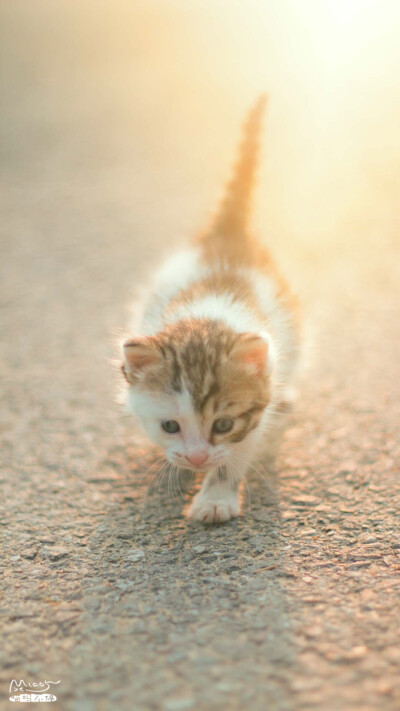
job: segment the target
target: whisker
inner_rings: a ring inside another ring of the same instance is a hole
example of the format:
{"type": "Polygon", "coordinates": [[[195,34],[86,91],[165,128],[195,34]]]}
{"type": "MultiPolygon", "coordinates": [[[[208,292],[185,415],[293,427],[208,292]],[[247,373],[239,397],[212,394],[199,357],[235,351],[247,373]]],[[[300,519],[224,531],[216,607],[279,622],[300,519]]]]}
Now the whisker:
{"type": "MultiPolygon", "coordinates": [[[[141,506],[142,512],[146,505],[148,499],[150,495],[150,490],[154,480],[158,481],[158,485],[159,487],[159,478],[163,471],[166,465],[166,460],[156,471],[152,477],[146,488],[146,491],[142,503],[142,508],[141,506]]],[[[160,459],[156,460],[156,464],[166,458],[162,456],[160,459]]],[[[150,466],[154,465],[153,462],[150,466]]],[[[147,472],[150,467],[145,471],[147,472]]],[[[158,486],[155,491],[157,492],[158,486]]]]}
{"type": "Polygon", "coordinates": [[[185,500],[185,496],[182,490],[181,485],[181,472],[180,468],[176,467],[176,472],[179,489],[180,495],[182,500],[185,500]]]}
{"type": "Polygon", "coordinates": [[[248,508],[250,511],[251,505],[251,493],[249,485],[246,478],[245,473],[243,476],[243,471],[236,463],[231,460],[230,463],[236,470],[239,475],[239,487],[242,482],[243,482],[247,490],[248,496],[248,508]]]}
{"type": "Polygon", "coordinates": [[[265,483],[267,487],[272,494],[276,494],[273,488],[262,473],[261,472],[256,466],[255,463],[253,463],[247,460],[236,453],[235,454],[234,456],[239,457],[246,466],[254,470],[260,477],[265,483]]]}
{"type": "Polygon", "coordinates": [[[169,470],[170,462],[166,461],[163,466],[159,474],[158,480],[157,493],[157,504],[160,511],[161,508],[160,500],[161,498],[161,486],[169,470]]]}
{"type": "MultiPolygon", "coordinates": [[[[143,499],[142,506],[142,510],[143,510],[150,494],[151,487],[154,481],[158,478],[159,474],[162,470],[165,465],[165,461],[164,464],[159,466],[151,478],[149,483],[147,485],[145,494],[143,499]]],[[[154,462],[151,463],[144,473],[141,478],[141,483],[144,484],[145,477],[151,466],[157,465],[165,459],[164,455],[154,462]]]]}
{"type": "MultiPolygon", "coordinates": [[[[156,466],[160,463],[165,459],[165,456],[162,456],[154,462],[153,462],[148,466],[146,470],[141,476],[141,484],[144,484],[144,481],[147,474],[151,466],[156,466]]],[[[157,476],[159,472],[158,468],[151,478],[150,482],[148,484],[146,494],[147,495],[148,493],[152,483],[157,476]]]]}
{"type": "Polygon", "coordinates": [[[171,465],[168,470],[167,485],[167,497],[169,504],[172,500],[170,488],[171,480],[171,465]]]}

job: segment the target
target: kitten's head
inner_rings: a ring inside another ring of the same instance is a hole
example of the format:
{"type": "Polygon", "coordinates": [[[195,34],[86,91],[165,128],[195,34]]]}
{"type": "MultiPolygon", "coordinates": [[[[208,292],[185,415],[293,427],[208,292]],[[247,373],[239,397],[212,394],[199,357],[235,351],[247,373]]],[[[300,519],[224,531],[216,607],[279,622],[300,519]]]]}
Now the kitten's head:
{"type": "Polygon", "coordinates": [[[262,413],[269,402],[272,361],[271,345],[266,334],[248,333],[238,334],[221,323],[198,319],[178,322],[154,336],[131,338],[123,344],[124,362],[122,368],[129,385],[128,404],[141,422],[153,442],[162,448],[169,462],[180,467],[200,471],[224,465],[240,446],[258,427],[262,413]]]}

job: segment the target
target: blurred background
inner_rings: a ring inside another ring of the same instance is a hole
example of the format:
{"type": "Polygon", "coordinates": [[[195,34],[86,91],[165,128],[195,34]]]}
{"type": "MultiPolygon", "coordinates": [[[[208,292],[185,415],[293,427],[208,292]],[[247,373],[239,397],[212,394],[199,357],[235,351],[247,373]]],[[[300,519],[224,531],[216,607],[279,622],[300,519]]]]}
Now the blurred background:
{"type": "Polygon", "coordinates": [[[265,149],[256,219],[276,240],[289,234],[295,243],[317,237],[322,242],[336,241],[340,233],[367,225],[392,225],[398,214],[400,143],[398,133],[400,115],[400,4],[394,0],[231,0],[172,2],[168,0],[65,1],[37,0],[32,3],[3,1],[1,5],[1,165],[7,184],[22,176],[47,188],[51,184],[83,181],[88,191],[88,173],[96,184],[104,180],[104,200],[120,204],[122,220],[134,220],[139,209],[143,220],[155,221],[165,240],[198,229],[214,205],[231,165],[246,111],[259,93],[267,89],[271,100],[265,135],[265,149]]]}

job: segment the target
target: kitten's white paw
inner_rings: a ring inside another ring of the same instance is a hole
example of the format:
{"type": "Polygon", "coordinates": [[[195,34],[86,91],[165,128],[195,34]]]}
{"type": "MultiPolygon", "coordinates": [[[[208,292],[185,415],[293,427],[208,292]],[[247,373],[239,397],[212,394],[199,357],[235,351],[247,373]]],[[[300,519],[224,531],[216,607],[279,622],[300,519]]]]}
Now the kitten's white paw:
{"type": "Polygon", "coordinates": [[[236,494],[229,492],[219,495],[215,492],[205,493],[200,492],[194,499],[187,515],[193,520],[200,521],[204,523],[211,523],[226,522],[232,518],[237,517],[239,513],[238,498],[236,494]]]}

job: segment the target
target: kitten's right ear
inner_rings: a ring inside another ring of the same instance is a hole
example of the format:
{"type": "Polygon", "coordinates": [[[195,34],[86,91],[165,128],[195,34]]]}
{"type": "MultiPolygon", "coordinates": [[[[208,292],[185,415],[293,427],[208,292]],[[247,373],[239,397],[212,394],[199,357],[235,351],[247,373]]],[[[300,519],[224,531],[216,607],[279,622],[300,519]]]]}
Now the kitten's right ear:
{"type": "Polygon", "coordinates": [[[123,350],[124,362],[122,366],[122,371],[126,379],[130,383],[135,382],[140,374],[147,367],[156,364],[160,358],[160,353],[156,347],[152,338],[146,337],[136,337],[128,340],[123,343],[123,350]]]}

